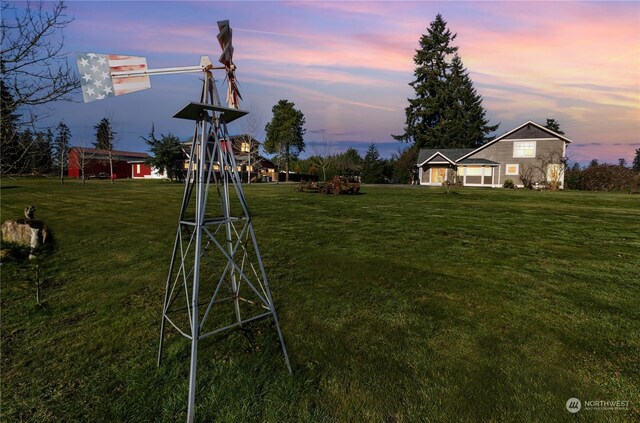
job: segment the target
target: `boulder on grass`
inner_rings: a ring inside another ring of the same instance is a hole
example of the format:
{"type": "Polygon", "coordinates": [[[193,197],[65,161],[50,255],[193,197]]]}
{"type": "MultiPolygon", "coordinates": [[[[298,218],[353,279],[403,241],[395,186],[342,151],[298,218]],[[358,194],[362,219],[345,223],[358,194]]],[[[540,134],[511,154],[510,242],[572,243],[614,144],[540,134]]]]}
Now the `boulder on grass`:
{"type": "Polygon", "coordinates": [[[17,244],[17,245],[31,248],[30,258],[35,258],[34,254],[36,249],[49,240],[49,232],[47,227],[40,221],[33,219],[35,209],[32,205],[24,209],[27,219],[9,219],[2,223],[1,230],[1,235],[3,242],[8,242],[17,244]]]}

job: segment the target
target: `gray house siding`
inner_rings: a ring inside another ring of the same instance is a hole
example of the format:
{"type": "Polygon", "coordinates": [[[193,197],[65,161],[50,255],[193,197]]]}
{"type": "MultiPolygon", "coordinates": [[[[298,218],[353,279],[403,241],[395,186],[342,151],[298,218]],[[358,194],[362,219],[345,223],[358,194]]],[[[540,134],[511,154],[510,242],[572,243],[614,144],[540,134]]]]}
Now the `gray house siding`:
{"type": "Polygon", "coordinates": [[[420,182],[424,184],[429,183],[429,177],[430,179],[429,170],[430,166],[425,164],[421,168],[422,172],[421,173],[421,177],[420,182]]]}
{"type": "Polygon", "coordinates": [[[554,136],[546,132],[531,124],[528,124],[516,131],[508,135],[503,139],[525,139],[548,138],[552,137],[554,136]]]}
{"type": "Polygon", "coordinates": [[[529,121],[515,129],[476,149],[421,149],[419,155],[418,162],[421,185],[440,185],[439,180],[432,180],[434,175],[440,180],[445,168],[448,181],[460,181],[463,185],[501,187],[507,179],[513,180],[516,185],[523,185],[522,176],[528,174],[527,180],[532,183],[551,183],[551,187],[562,187],[564,182],[562,163],[566,153],[566,146],[571,140],[536,123],[529,121]]]}
{"type": "MultiPolygon", "coordinates": [[[[499,174],[497,183],[503,184],[506,179],[512,179],[516,184],[520,184],[520,174],[528,168],[533,168],[532,180],[542,182],[546,180],[546,174],[543,174],[541,169],[543,161],[548,162],[559,163],[564,154],[564,141],[559,139],[542,139],[530,138],[531,141],[535,141],[536,149],[534,158],[524,158],[514,157],[514,140],[505,138],[473,154],[473,158],[483,158],[500,163],[499,170],[499,174]],[[517,163],[519,172],[518,175],[506,175],[507,165],[517,163]]],[[[524,137],[518,137],[517,140],[524,140],[524,137]]],[[[544,134],[546,138],[550,138],[549,134],[544,134]]]]}

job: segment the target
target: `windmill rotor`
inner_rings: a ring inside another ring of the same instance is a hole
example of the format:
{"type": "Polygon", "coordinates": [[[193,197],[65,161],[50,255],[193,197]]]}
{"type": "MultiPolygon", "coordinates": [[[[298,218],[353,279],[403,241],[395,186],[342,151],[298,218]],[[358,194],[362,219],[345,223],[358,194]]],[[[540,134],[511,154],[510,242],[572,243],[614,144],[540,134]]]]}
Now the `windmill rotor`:
{"type": "Polygon", "coordinates": [[[219,30],[217,37],[219,43],[222,50],[222,53],[219,59],[219,62],[224,65],[226,71],[227,89],[226,101],[230,108],[239,108],[239,101],[242,97],[239,91],[238,84],[235,74],[236,67],[233,61],[233,55],[234,49],[232,43],[232,30],[227,19],[223,21],[218,21],[217,23],[219,30]]]}

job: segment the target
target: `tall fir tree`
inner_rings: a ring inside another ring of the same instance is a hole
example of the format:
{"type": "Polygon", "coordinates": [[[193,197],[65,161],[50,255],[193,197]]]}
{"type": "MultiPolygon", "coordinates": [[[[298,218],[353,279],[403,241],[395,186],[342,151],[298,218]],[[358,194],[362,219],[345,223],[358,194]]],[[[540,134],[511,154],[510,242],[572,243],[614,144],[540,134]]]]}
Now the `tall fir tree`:
{"type": "Polygon", "coordinates": [[[56,135],[53,144],[53,154],[56,166],[60,173],[60,180],[63,185],[64,182],[64,171],[67,167],[68,153],[71,137],[71,133],[69,127],[64,122],[60,122],[56,129],[56,135]]]}
{"type": "Polygon", "coordinates": [[[476,148],[494,138],[487,135],[497,130],[499,124],[489,126],[489,121],[486,117],[486,112],[482,105],[482,98],[477,92],[460,57],[456,54],[451,62],[451,68],[449,76],[449,108],[445,110],[443,124],[445,135],[442,147],[457,148],[476,148]]]}
{"type": "Polygon", "coordinates": [[[458,48],[452,44],[456,37],[447,27],[446,22],[439,13],[427,29],[427,34],[421,35],[420,46],[414,57],[415,68],[414,75],[415,79],[409,84],[415,91],[415,98],[408,99],[409,105],[405,110],[406,118],[404,134],[392,136],[397,140],[403,142],[411,142],[418,148],[459,148],[476,147],[491,139],[487,135],[496,130],[499,125],[489,125],[482,103],[482,98],[473,87],[472,81],[457,54],[458,48]]]}
{"type": "Polygon", "coordinates": [[[362,166],[361,179],[363,183],[370,183],[374,184],[383,182],[384,162],[380,159],[380,155],[375,144],[371,143],[363,159],[362,166]]]}
{"type": "Polygon", "coordinates": [[[113,150],[113,143],[116,133],[112,129],[110,122],[107,118],[103,118],[94,128],[96,131],[95,136],[96,141],[92,144],[98,149],[107,150],[113,150]]]}

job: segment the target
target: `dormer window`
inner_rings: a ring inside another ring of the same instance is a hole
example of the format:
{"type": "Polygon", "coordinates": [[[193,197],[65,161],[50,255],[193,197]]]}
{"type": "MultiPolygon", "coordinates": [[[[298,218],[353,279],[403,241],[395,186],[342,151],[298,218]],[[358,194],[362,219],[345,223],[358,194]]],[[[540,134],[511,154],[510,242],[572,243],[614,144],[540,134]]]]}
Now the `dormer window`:
{"type": "Polygon", "coordinates": [[[513,158],[534,158],[536,155],[536,141],[515,141],[513,148],[513,158]]]}

